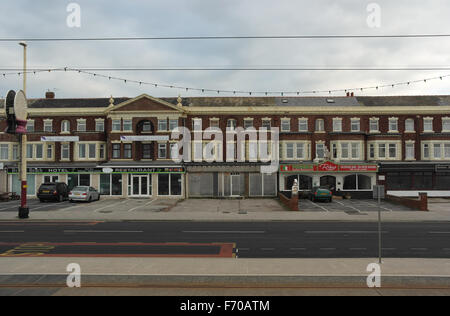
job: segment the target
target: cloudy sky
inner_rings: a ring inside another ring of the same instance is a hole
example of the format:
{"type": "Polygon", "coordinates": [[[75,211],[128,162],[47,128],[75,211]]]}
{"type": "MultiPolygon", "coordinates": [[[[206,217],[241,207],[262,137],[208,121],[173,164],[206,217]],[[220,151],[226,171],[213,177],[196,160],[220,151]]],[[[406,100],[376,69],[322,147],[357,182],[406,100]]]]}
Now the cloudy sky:
{"type": "MultiPolygon", "coordinates": [[[[100,0],[15,0],[2,3],[2,18],[0,22],[0,38],[67,37],[190,36],[289,35],[369,35],[450,33],[450,4],[448,0],[388,0],[372,1],[350,0],[320,0],[314,1],[292,0],[118,0],[114,1],[100,0]],[[67,27],[67,5],[72,2],[79,3],[81,10],[81,28],[67,27]],[[381,7],[381,28],[370,28],[367,22],[367,5],[374,2],[381,7]]],[[[178,41],[104,42],[29,42],[28,67],[93,67],[97,68],[152,67],[256,67],[260,66],[353,67],[450,67],[450,38],[430,39],[366,39],[178,41]]],[[[106,72],[105,74],[143,81],[202,88],[253,91],[294,91],[344,89],[410,81],[450,74],[450,70],[435,71],[268,71],[261,72],[219,71],[106,72]]],[[[203,94],[183,90],[156,88],[106,80],[76,73],[44,73],[29,76],[28,97],[42,97],[47,90],[55,91],[58,97],[85,97],[134,96],[145,93],[159,97],[168,96],[198,96],[203,94]]],[[[356,93],[368,95],[448,94],[450,82],[449,78],[405,87],[384,89],[356,93]]],[[[17,43],[0,42],[0,68],[22,68],[22,49],[17,43]]],[[[0,96],[4,96],[7,90],[21,88],[21,79],[16,75],[0,79],[0,96]]]]}

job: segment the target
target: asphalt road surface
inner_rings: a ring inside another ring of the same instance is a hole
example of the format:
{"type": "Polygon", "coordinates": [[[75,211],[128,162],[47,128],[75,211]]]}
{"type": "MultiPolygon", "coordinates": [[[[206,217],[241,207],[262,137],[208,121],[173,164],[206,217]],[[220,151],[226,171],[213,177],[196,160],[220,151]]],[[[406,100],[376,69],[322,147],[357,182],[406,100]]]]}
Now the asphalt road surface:
{"type": "MultiPolygon", "coordinates": [[[[232,257],[236,255],[241,258],[372,258],[378,256],[378,236],[377,223],[330,222],[269,222],[265,223],[197,222],[80,222],[76,223],[62,222],[18,222],[0,222],[0,257],[16,256],[123,256],[142,257],[149,256],[172,257],[232,257]]],[[[385,223],[382,228],[383,244],[383,256],[389,258],[450,258],[450,223],[385,223]]]]}

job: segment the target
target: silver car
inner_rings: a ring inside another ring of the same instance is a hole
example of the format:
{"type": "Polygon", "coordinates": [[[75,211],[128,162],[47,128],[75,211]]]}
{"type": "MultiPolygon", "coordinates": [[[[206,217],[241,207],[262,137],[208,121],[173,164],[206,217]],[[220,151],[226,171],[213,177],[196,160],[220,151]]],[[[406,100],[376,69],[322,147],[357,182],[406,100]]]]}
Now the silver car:
{"type": "Polygon", "coordinates": [[[82,201],[87,202],[96,201],[100,200],[100,195],[98,191],[95,188],[87,186],[78,186],[74,188],[73,188],[69,194],[69,198],[70,202],[78,201],[82,201]]]}

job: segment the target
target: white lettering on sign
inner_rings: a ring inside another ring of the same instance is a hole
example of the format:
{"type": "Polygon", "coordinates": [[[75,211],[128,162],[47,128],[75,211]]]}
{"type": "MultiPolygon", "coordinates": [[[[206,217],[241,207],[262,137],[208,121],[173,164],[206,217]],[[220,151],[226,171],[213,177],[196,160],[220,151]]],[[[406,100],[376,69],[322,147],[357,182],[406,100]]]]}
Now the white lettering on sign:
{"type": "Polygon", "coordinates": [[[147,141],[168,141],[170,140],[169,136],[121,136],[121,141],[130,141],[134,142],[147,141]]]}
{"type": "Polygon", "coordinates": [[[44,136],[40,138],[42,142],[79,142],[79,137],[77,136],[56,137],[50,137],[44,136]]]}

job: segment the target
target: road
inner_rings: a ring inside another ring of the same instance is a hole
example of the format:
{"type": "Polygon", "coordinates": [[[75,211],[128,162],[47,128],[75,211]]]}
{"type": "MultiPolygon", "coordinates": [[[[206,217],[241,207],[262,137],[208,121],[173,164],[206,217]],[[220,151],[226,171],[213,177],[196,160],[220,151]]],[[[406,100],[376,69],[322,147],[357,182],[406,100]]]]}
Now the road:
{"type": "MultiPolygon", "coordinates": [[[[232,257],[236,255],[241,258],[372,258],[378,256],[378,246],[377,223],[331,222],[268,222],[264,223],[224,222],[146,222],[139,221],[107,222],[18,222],[0,222],[0,256],[114,256],[121,257],[125,256],[142,257],[149,256],[172,257],[232,257]]],[[[385,223],[383,227],[383,256],[387,258],[450,258],[450,223],[385,223]]]]}

